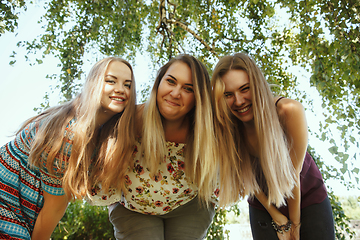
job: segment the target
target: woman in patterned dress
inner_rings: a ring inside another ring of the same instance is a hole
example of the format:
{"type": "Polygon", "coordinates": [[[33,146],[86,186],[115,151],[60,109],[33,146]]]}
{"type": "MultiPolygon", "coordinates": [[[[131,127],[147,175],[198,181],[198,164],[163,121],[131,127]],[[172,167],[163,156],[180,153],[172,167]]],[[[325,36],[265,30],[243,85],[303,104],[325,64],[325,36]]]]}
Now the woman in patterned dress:
{"type": "Polygon", "coordinates": [[[109,211],[110,220],[114,226],[115,235],[116,239],[147,239],[201,239],[205,237],[214,214],[214,208],[209,199],[204,197],[214,192],[216,177],[215,154],[215,142],[210,94],[211,90],[209,76],[205,67],[200,61],[190,55],[184,54],[172,59],[159,70],[148,102],[144,105],[139,106],[138,111],[139,116],[137,124],[140,128],[139,135],[134,154],[134,160],[126,177],[126,181],[120,201],[110,206],[109,211]]]}
{"type": "MultiPolygon", "coordinates": [[[[123,167],[118,159],[131,159],[132,151],[127,150],[132,148],[135,138],[134,123],[135,109],[135,84],[131,65],[123,59],[112,57],[108,57],[96,63],[92,68],[87,78],[82,91],[75,99],[62,105],[51,108],[38,115],[27,120],[18,132],[15,139],[0,148],[0,239],[49,239],[55,227],[65,212],[69,200],[91,195],[90,190],[94,183],[101,181],[105,188],[118,182],[118,173],[123,167]],[[94,161],[97,155],[103,157],[94,161]],[[117,162],[111,161],[116,155],[117,162]],[[105,144],[98,146],[99,140],[105,144]]],[[[127,167],[130,163],[124,163],[127,167]]]]}
{"type": "Polygon", "coordinates": [[[308,130],[303,106],[295,100],[273,96],[269,86],[260,69],[248,55],[240,53],[221,58],[215,67],[212,78],[213,94],[213,104],[215,111],[215,129],[219,144],[219,148],[223,150],[220,160],[220,181],[221,189],[219,198],[222,205],[230,204],[237,201],[240,196],[250,195],[249,201],[250,223],[254,240],[271,239],[289,240],[297,239],[321,239],[325,240],[334,239],[334,228],[331,207],[320,171],[311,157],[306,151],[308,142],[308,130]]]}

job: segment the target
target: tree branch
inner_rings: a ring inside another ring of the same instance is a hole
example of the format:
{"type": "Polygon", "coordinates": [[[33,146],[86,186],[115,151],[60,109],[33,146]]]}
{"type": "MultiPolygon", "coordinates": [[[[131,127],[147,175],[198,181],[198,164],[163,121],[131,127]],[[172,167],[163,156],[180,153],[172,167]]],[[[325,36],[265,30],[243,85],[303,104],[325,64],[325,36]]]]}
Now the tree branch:
{"type": "Polygon", "coordinates": [[[196,33],[192,30],[185,24],[176,20],[172,19],[168,19],[167,21],[168,23],[172,23],[180,27],[191,34],[199,41],[203,44],[205,48],[209,51],[215,56],[218,58],[219,58],[218,54],[215,52],[213,48],[209,46],[205,40],[203,39],[196,33]]]}
{"type": "MultiPolygon", "coordinates": [[[[190,29],[187,25],[179,21],[174,19],[176,7],[176,4],[171,3],[169,0],[161,0],[159,4],[159,22],[156,28],[158,33],[163,34],[161,35],[165,36],[164,32],[170,33],[169,41],[170,40],[171,42],[171,38],[175,36],[171,29],[171,25],[175,25],[178,26],[184,30],[188,32],[194,37],[209,51],[215,56],[219,58],[218,54],[215,51],[209,44],[194,31],[190,29]],[[167,11],[166,7],[166,3],[174,7],[174,11],[170,14],[168,19],[166,15],[167,11]]],[[[179,46],[184,50],[180,43],[178,42],[179,46]]],[[[164,38],[163,41],[164,43],[164,38]]]]}

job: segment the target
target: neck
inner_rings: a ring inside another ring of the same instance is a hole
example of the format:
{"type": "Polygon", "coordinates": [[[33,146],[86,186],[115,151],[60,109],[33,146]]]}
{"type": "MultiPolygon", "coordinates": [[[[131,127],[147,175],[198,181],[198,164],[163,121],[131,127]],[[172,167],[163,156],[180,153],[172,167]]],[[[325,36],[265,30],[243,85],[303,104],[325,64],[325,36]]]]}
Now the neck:
{"type": "Polygon", "coordinates": [[[187,117],[182,118],[184,119],[174,121],[168,120],[164,120],[163,123],[164,131],[166,140],[169,141],[181,143],[185,143],[186,141],[187,134],[189,127],[189,121],[187,117]]]}
{"type": "Polygon", "coordinates": [[[244,128],[248,133],[248,131],[250,132],[254,132],[255,130],[255,123],[253,118],[252,120],[251,120],[247,122],[242,122],[244,126],[244,128]]]}
{"type": "Polygon", "coordinates": [[[251,124],[250,122],[244,123],[244,128],[246,132],[246,133],[248,136],[251,135],[256,135],[256,131],[254,122],[252,120],[251,124]]]}
{"type": "Polygon", "coordinates": [[[95,129],[97,130],[108,121],[110,120],[110,119],[113,115],[101,109],[96,113],[95,122],[95,129]]]}
{"type": "Polygon", "coordinates": [[[250,122],[244,123],[244,126],[246,143],[248,146],[248,150],[251,156],[259,157],[259,140],[256,131],[254,121],[252,121],[250,122]]]}

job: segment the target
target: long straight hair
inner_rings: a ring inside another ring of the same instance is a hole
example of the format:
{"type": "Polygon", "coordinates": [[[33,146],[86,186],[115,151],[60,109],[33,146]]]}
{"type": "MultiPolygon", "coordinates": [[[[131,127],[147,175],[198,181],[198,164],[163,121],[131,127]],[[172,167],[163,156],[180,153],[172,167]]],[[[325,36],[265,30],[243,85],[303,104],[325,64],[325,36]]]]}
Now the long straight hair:
{"type": "Polygon", "coordinates": [[[135,81],[131,65],[126,61],[120,58],[114,57],[108,57],[97,62],[91,69],[87,77],[82,91],[77,97],[70,101],[61,105],[50,108],[38,115],[27,120],[21,128],[19,132],[30,122],[36,121],[39,129],[33,142],[30,149],[29,161],[31,165],[41,168],[46,168],[49,172],[53,174],[55,169],[60,175],[65,193],[69,196],[80,198],[86,195],[91,196],[90,190],[92,186],[100,181],[107,188],[111,185],[120,186],[119,173],[124,173],[124,165],[129,166],[127,162],[131,160],[132,150],[135,137],[134,122],[136,96],[135,81]],[[101,100],[104,83],[105,73],[109,65],[113,61],[118,61],[123,63],[128,66],[131,71],[132,79],[131,92],[127,106],[123,112],[112,117],[102,128],[100,145],[98,147],[98,157],[96,161],[94,159],[94,141],[99,143],[99,136],[94,136],[96,128],[95,121],[97,115],[101,107],[101,100]],[[68,158],[68,162],[66,166],[60,166],[58,162],[54,162],[56,156],[60,160],[68,158]],[[71,152],[69,157],[67,154],[71,145],[71,152]],[[74,119],[73,123],[69,124],[72,119],[74,119]]]}
{"type": "Polygon", "coordinates": [[[167,155],[166,142],[162,118],[156,103],[158,88],[161,80],[170,66],[174,63],[179,61],[188,65],[191,70],[195,100],[195,106],[186,116],[189,120],[190,125],[186,142],[185,155],[185,175],[199,187],[199,197],[207,202],[215,189],[216,175],[216,150],[213,123],[213,113],[211,103],[211,88],[209,75],[204,65],[194,57],[187,54],[182,54],[172,59],[159,69],[149,100],[145,105],[143,117],[144,117],[142,144],[142,151],[144,151],[144,160],[152,173],[155,173],[157,168],[160,163],[167,155]]]}
{"type": "Polygon", "coordinates": [[[245,54],[241,53],[237,53],[230,56],[226,56],[220,59],[214,70],[212,78],[212,88],[213,86],[212,98],[215,114],[215,130],[218,144],[222,154],[220,156],[220,204],[225,205],[238,201],[239,197],[244,197],[249,194],[252,197],[262,189],[268,197],[268,203],[272,203],[278,206],[285,204],[284,198],[292,196],[292,192],[295,182],[295,173],[289,153],[289,144],[279,119],[274,102],[274,98],[269,86],[259,67],[256,65],[255,61],[245,54]],[[260,151],[258,159],[251,156],[248,150],[244,123],[237,118],[232,113],[224,98],[225,83],[221,79],[227,72],[234,69],[243,70],[248,74],[254,114],[254,120],[256,135],[259,141],[260,151]]]}

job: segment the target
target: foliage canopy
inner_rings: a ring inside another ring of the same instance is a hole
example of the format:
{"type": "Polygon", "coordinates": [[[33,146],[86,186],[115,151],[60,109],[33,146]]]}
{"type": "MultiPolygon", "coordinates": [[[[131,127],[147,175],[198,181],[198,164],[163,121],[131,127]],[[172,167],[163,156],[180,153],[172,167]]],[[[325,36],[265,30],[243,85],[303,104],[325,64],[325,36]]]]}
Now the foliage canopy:
{"type": "MultiPolygon", "coordinates": [[[[309,83],[308,79],[300,78],[290,71],[292,66],[299,66],[310,73],[310,85],[315,87],[322,99],[323,114],[326,120],[320,124],[319,131],[314,132],[321,141],[328,141],[333,145],[329,150],[341,165],[341,175],[332,167],[335,177],[342,178],[347,171],[358,182],[359,168],[354,165],[358,152],[349,157],[349,148],[359,148],[360,122],[359,116],[360,110],[360,51],[360,3],[356,0],[238,0],[208,0],[204,1],[174,0],[111,0],[107,1],[91,0],[48,0],[43,3],[46,10],[40,21],[45,28],[38,38],[31,41],[19,42],[19,46],[25,47],[29,53],[42,53],[42,57],[53,53],[60,61],[62,69],[58,79],[61,92],[66,100],[71,99],[79,87],[77,80],[81,79],[84,59],[95,52],[104,55],[118,55],[133,61],[137,52],[147,52],[152,60],[154,69],[179,53],[185,52],[195,55],[205,63],[210,71],[219,57],[236,52],[246,52],[253,56],[262,69],[269,82],[281,86],[281,94],[306,101],[311,105],[312,98],[298,88],[299,84],[309,83]],[[332,129],[339,131],[342,141],[336,141],[332,129]]],[[[5,14],[1,20],[5,28],[1,31],[15,31],[18,8],[25,8],[25,1],[11,1],[0,6],[5,14]]],[[[36,60],[41,63],[41,59],[36,60]]]]}
{"type": "MultiPolygon", "coordinates": [[[[329,150],[341,165],[340,172],[329,164],[322,164],[324,177],[344,179],[345,172],[359,183],[359,168],[354,164],[359,156],[360,124],[360,2],[356,0],[202,0],[113,0],[106,1],[93,0],[47,0],[42,2],[46,10],[40,21],[43,26],[43,31],[37,39],[18,43],[30,53],[42,53],[42,58],[49,54],[57,56],[61,63],[61,73],[58,77],[59,86],[65,100],[71,99],[78,90],[78,80],[82,78],[84,60],[91,55],[118,55],[132,61],[138,52],[148,53],[152,60],[152,65],[155,70],[165,62],[176,55],[184,52],[193,54],[204,62],[210,71],[219,57],[236,52],[248,52],[261,67],[269,82],[280,86],[279,94],[296,98],[311,108],[312,98],[298,86],[309,83],[315,88],[322,100],[323,113],[325,121],[321,122],[318,130],[312,130],[320,140],[333,144],[329,150]],[[310,74],[310,79],[305,79],[295,75],[292,69],[295,65],[310,74]],[[339,133],[341,141],[336,140],[335,128],[339,133]]],[[[0,35],[7,31],[16,31],[19,9],[26,9],[25,0],[11,0],[0,4],[0,35]]],[[[38,64],[43,61],[37,58],[38,64]]]]}

